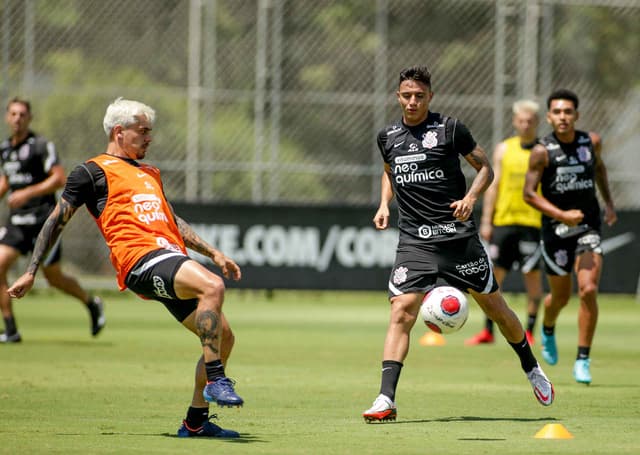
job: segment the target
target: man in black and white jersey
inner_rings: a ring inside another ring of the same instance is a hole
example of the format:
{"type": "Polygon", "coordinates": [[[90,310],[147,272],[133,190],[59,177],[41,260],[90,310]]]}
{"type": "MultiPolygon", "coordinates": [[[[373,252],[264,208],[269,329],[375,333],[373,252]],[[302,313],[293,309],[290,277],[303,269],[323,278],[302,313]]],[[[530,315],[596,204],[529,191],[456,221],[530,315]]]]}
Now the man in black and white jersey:
{"type": "Polygon", "coordinates": [[[387,229],[389,221],[389,205],[395,194],[398,207],[400,236],[395,262],[389,281],[391,315],[383,350],[381,390],[370,409],[364,411],[363,416],[366,422],[392,420],[396,419],[395,393],[403,362],[408,353],[410,332],[416,320],[423,297],[434,286],[438,278],[444,279],[447,283],[471,294],[483,310],[497,325],[517,354],[539,402],[550,406],[554,397],[553,387],[538,364],[526,339],[524,330],[517,316],[507,305],[494,278],[491,263],[480,241],[472,215],[473,206],[492,180],[493,173],[485,152],[476,143],[468,129],[456,119],[428,111],[432,97],[431,76],[427,68],[418,66],[401,70],[396,96],[402,110],[402,120],[388,126],[378,133],[378,145],[385,163],[381,181],[381,202],[373,220],[377,229],[387,229]],[[460,155],[478,172],[468,190],[460,163],[460,155]]]}
{"type": "MultiPolygon", "coordinates": [[[[20,255],[25,255],[31,251],[41,228],[56,203],[55,191],[64,186],[65,178],[64,169],[60,163],[53,143],[31,131],[29,127],[32,118],[30,102],[19,98],[12,98],[7,106],[5,119],[12,135],[0,144],[0,163],[2,171],[0,178],[0,198],[8,194],[9,218],[5,225],[0,228],[0,310],[4,319],[5,331],[0,334],[0,343],[13,343],[21,341],[21,335],[17,329],[11,299],[7,293],[7,272],[20,255]]],[[[91,332],[94,337],[101,331],[105,324],[103,303],[99,297],[91,296],[83,289],[75,278],[64,273],[60,266],[61,253],[59,244],[54,247],[44,263],[44,273],[50,285],[80,300],[88,309],[91,319],[91,332]]]]}
{"type": "Polygon", "coordinates": [[[606,168],[601,157],[601,139],[597,133],[575,130],[575,124],[579,117],[578,109],[579,101],[577,95],[569,90],[561,89],[552,93],[547,100],[547,119],[554,131],[547,136],[532,150],[524,190],[524,200],[542,213],[542,252],[551,293],[546,297],[541,340],[543,359],[552,366],[559,361],[555,337],[555,324],[561,310],[568,303],[572,290],[572,269],[576,274],[580,303],[578,318],[578,349],[573,371],[575,380],[580,383],[590,384],[592,380],[590,369],[590,352],[598,317],[597,295],[602,265],[602,250],[600,240],[601,220],[600,209],[596,193],[596,185],[605,203],[604,220],[609,225],[614,224],[617,218],[611,193],[609,187],[606,168]],[[536,193],[537,185],[541,185],[541,194],[536,193]]]}

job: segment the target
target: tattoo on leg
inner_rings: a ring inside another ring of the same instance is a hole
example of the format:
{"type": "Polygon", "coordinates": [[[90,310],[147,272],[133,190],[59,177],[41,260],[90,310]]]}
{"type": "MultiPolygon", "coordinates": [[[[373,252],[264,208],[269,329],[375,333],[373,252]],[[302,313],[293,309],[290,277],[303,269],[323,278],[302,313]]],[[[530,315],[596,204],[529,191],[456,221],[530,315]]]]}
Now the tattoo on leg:
{"type": "Polygon", "coordinates": [[[202,346],[206,348],[207,346],[214,354],[219,354],[219,351],[217,347],[218,341],[218,334],[217,334],[219,323],[219,316],[211,310],[205,310],[203,311],[198,311],[196,318],[196,325],[202,346]]]}

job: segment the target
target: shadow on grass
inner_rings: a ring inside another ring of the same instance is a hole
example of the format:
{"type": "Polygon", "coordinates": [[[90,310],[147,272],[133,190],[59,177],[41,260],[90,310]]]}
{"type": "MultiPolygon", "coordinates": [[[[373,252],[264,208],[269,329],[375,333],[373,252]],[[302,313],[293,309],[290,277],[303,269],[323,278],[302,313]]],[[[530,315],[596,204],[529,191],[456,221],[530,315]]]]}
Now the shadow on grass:
{"type": "Polygon", "coordinates": [[[488,442],[495,441],[505,441],[508,439],[504,438],[458,438],[459,441],[490,441],[488,442]]]}
{"type": "Polygon", "coordinates": [[[162,436],[179,439],[191,439],[196,440],[209,439],[213,439],[230,443],[238,444],[259,443],[265,443],[269,441],[259,438],[250,434],[245,434],[241,433],[239,438],[226,438],[204,437],[178,438],[177,434],[164,433],[160,435],[162,436]]]}
{"type": "MultiPolygon", "coordinates": [[[[121,432],[103,432],[99,435],[106,436],[130,436],[163,437],[181,439],[204,440],[209,439],[238,444],[257,443],[263,442],[264,443],[268,442],[268,441],[249,434],[241,434],[239,438],[225,438],[203,437],[180,438],[174,433],[143,433],[121,432]]],[[[87,433],[56,433],[57,436],[87,436],[87,433]]]]}
{"type": "Polygon", "coordinates": [[[95,348],[112,348],[116,345],[113,342],[97,341],[99,339],[73,340],[71,339],[67,340],[63,340],[55,339],[57,340],[45,339],[30,339],[23,343],[23,345],[36,345],[43,344],[47,346],[75,347],[80,347],[84,348],[88,347],[95,348]]]}
{"type": "Polygon", "coordinates": [[[639,388],[640,384],[588,384],[590,385],[585,384],[584,387],[589,389],[594,388],[615,389],[620,388],[624,389],[625,388],[639,388]]]}
{"type": "Polygon", "coordinates": [[[512,417],[492,417],[470,416],[457,416],[453,417],[449,417],[434,419],[406,420],[385,422],[384,425],[402,424],[421,423],[444,422],[455,422],[478,421],[497,421],[520,422],[533,422],[542,421],[547,422],[552,421],[556,421],[557,419],[553,417],[524,418],[512,417]]]}
{"type": "MultiPolygon", "coordinates": [[[[241,434],[239,438],[224,438],[202,437],[180,438],[174,433],[142,433],[120,432],[103,432],[99,435],[106,436],[132,436],[163,437],[179,439],[205,440],[210,439],[238,444],[257,443],[265,443],[269,441],[259,438],[250,434],[241,434]]],[[[87,436],[87,433],[56,433],[57,436],[87,436]]]]}

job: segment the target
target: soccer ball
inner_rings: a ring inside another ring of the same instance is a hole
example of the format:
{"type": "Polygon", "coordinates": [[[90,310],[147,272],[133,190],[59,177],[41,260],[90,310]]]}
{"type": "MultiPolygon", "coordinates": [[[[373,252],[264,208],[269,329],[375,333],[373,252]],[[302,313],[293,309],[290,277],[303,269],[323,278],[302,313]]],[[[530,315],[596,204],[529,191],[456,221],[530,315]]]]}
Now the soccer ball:
{"type": "Polygon", "coordinates": [[[465,323],[467,319],[469,311],[467,299],[463,293],[456,288],[449,286],[438,286],[426,294],[421,305],[420,312],[422,318],[427,326],[432,330],[438,333],[452,333],[459,330],[465,323]]]}

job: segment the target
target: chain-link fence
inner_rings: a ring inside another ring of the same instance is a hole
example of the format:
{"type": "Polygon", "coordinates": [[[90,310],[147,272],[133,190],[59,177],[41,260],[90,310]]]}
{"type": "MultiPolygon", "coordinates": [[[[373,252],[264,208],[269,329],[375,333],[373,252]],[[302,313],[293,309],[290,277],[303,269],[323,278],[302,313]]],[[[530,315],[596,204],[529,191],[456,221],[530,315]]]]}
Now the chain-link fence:
{"type": "MultiPolygon", "coordinates": [[[[487,150],[511,132],[510,105],[523,95],[542,101],[553,88],[569,87],[581,96],[580,128],[596,130],[603,136],[612,189],[619,208],[640,208],[640,165],[634,153],[640,142],[640,77],[636,67],[640,49],[640,0],[449,0],[365,0],[304,2],[285,0],[0,0],[1,40],[0,93],[5,100],[17,94],[33,101],[35,130],[54,140],[68,170],[79,162],[104,150],[106,141],[101,125],[106,105],[119,95],[152,105],[158,112],[154,141],[147,160],[162,169],[167,193],[171,200],[284,204],[372,204],[377,201],[381,163],[375,144],[375,132],[399,114],[394,95],[399,69],[412,64],[427,64],[432,70],[435,95],[431,108],[460,118],[487,150]]],[[[68,256],[86,271],[106,266],[106,250],[87,216],[73,222],[64,238],[68,256]]]]}

